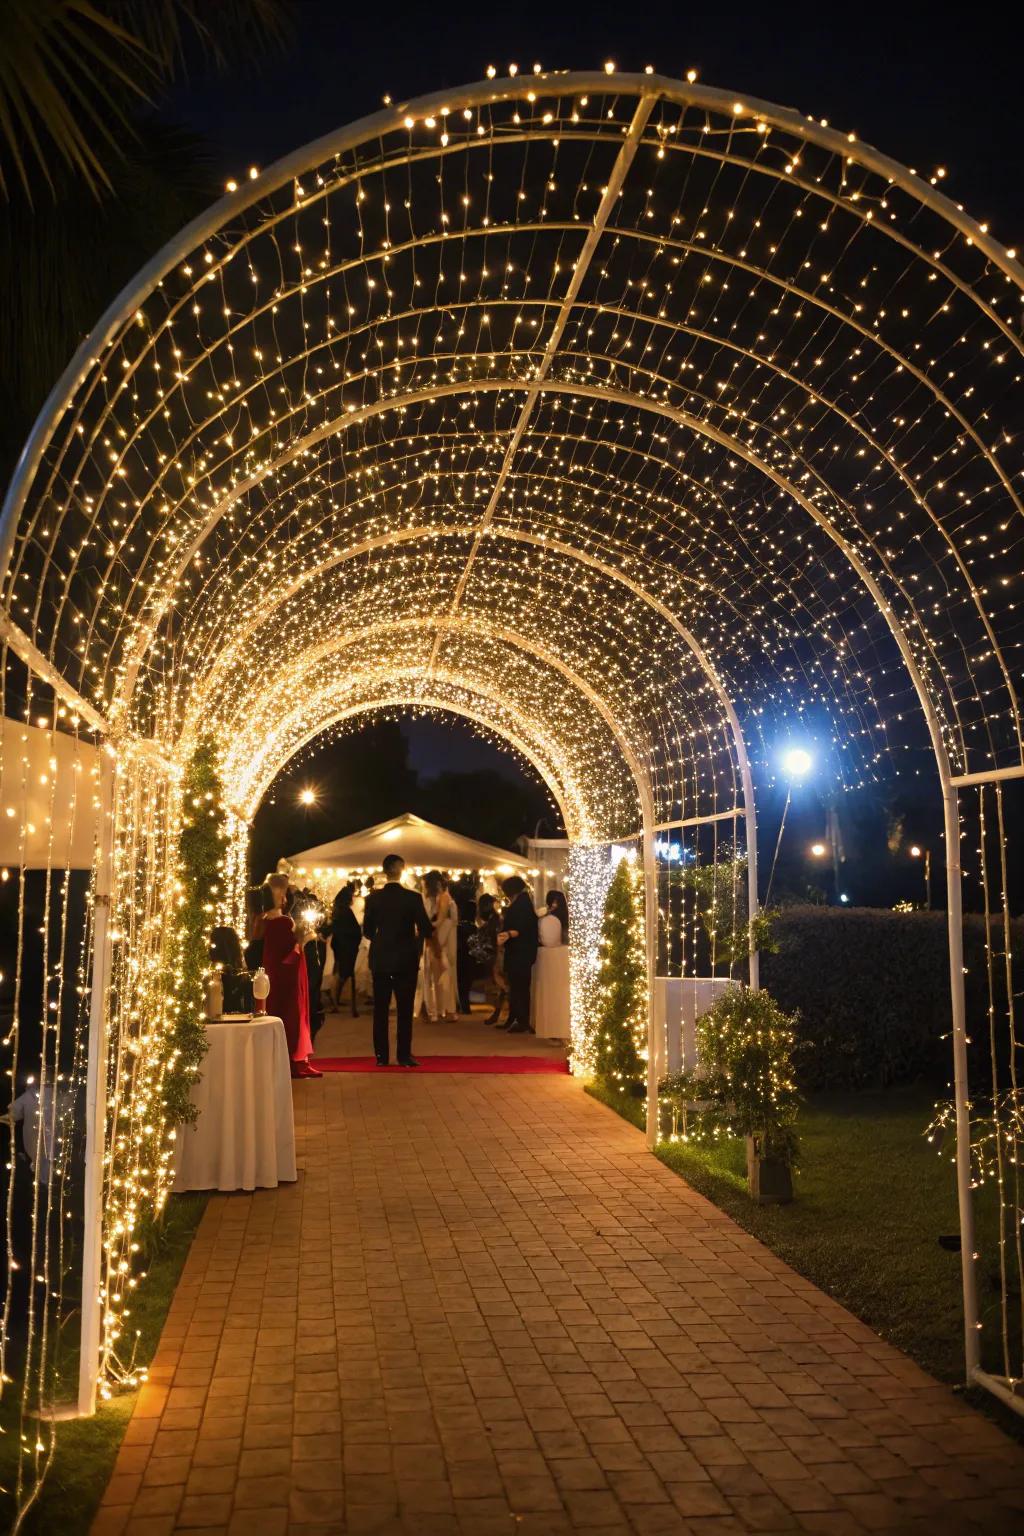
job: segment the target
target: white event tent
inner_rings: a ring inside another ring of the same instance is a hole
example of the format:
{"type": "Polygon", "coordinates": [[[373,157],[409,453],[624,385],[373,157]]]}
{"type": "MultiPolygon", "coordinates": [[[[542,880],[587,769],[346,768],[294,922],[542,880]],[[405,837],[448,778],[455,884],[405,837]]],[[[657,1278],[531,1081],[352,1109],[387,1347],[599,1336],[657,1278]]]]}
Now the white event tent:
{"type": "Polygon", "coordinates": [[[517,854],[442,828],[411,813],[404,814],[350,835],[290,856],[284,863],[291,871],[314,883],[328,876],[377,874],[388,853],[398,853],[405,859],[408,873],[418,875],[435,868],[453,875],[472,872],[484,877],[520,874],[530,883],[535,870],[528,860],[517,854]]]}

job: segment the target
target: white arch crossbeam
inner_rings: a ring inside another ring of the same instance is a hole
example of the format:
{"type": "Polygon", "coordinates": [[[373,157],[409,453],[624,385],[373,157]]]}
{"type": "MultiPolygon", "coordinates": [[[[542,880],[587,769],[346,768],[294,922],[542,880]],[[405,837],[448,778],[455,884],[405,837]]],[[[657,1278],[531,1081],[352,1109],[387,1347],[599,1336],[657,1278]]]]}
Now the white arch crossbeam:
{"type": "Polygon", "coordinates": [[[533,768],[552,795],[570,839],[579,837],[580,829],[571,807],[580,795],[569,782],[569,791],[553,764],[543,757],[523,730],[513,730],[498,724],[492,716],[461,703],[457,706],[439,690],[431,691],[422,687],[419,668],[412,676],[400,669],[395,672],[393,689],[382,697],[363,703],[346,704],[334,713],[333,700],[322,718],[317,710],[317,724],[306,727],[296,727],[294,740],[289,734],[290,720],[281,722],[274,736],[287,738],[281,754],[273,756],[253,786],[247,805],[238,812],[245,819],[250,819],[276,775],[286,763],[325,731],[352,718],[390,708],[425,708],[459,715],[487,731],[504,738],[533,768]]]}

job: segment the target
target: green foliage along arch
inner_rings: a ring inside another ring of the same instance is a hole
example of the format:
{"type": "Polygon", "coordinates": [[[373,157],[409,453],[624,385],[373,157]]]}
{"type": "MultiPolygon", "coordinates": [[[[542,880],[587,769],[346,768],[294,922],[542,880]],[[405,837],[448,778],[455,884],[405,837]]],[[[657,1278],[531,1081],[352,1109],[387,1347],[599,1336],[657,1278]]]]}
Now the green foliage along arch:
{"type": "Polygon", "coordinates": [[[172,953],[175,958],[174,993],[176,1000],[172,1055],[164,1078],[163,1097],[169,1124],[193,1123],[196,1115],[189,1095],[207,1048],[203,983],[209,960],[209,936],[223,892],[224,859],[229,845],[217,751],[212,741],[201,741],[189,761],[181,789],[181,821],[178,841],[179,893],[174,918],[175,932],[172,953]]]}

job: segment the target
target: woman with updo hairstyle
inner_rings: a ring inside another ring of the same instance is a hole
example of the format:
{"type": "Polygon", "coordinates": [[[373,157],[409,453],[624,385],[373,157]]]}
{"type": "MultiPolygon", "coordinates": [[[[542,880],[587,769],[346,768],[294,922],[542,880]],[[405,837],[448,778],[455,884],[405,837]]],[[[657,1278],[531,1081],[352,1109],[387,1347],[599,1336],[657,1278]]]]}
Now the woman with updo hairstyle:
{"type": "Polygon", "coordinates": [[[281,1017],[284,1023],[293,1077],[304,1078],[323,1076],[307,1061],[312,1052],[307,969],[303,952],[297,939],[295,924],[286,909],[289,893],[288,876],[275,873],[266,880],[272,899],[272,906],[260,919],[263,942],[263,966],[270,980],[270,992],[267,1002],[267,1012],[281,1017]]]}

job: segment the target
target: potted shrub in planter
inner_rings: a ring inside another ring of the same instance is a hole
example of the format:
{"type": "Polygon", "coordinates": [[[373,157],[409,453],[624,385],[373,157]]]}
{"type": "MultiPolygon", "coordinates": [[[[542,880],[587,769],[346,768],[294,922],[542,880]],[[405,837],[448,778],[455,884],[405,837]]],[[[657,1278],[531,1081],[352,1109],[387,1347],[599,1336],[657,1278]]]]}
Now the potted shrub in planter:
{"type": "Polygon", "coordinates": [[[792,1172],[793,1164],[792,1150],[785,1154],[773,1148],[763,1132],[746,1135],[747,1179],[748,1189],[752,1199],[757,1203],[789,1203],[794,1197],[792,1172]]]}
{"type": "Polygon", "coordinates": [[[693,1115],[693,1136],[700,1140],[719,1140],[724,1136],[742,1136],[746,1139],[748,1189],[758,1203],[785,1203],[793,1198],[792,1172],[799,1152],[796,1124],[799,1102],[792,1066],[796,1016],[785,1015],[767,992],[736,989],[722,996],[697,1022],[697,1071],[666,1084],[671,1102],[686,1104],[693,1115]]]}

